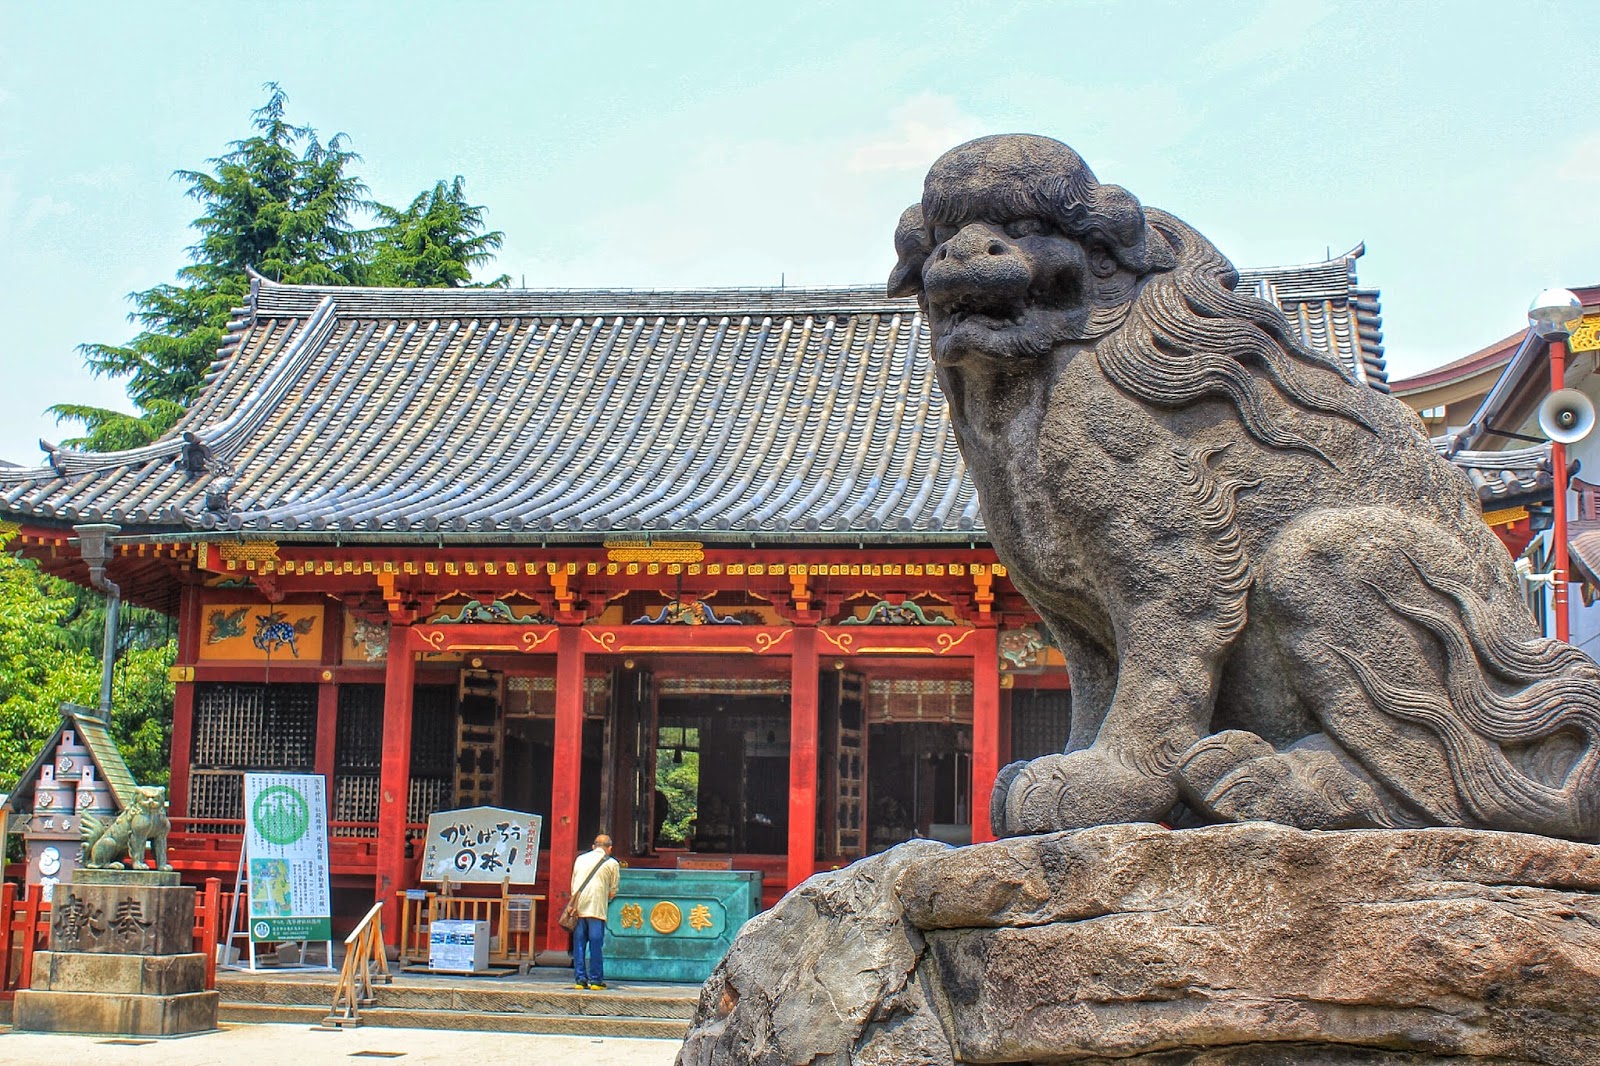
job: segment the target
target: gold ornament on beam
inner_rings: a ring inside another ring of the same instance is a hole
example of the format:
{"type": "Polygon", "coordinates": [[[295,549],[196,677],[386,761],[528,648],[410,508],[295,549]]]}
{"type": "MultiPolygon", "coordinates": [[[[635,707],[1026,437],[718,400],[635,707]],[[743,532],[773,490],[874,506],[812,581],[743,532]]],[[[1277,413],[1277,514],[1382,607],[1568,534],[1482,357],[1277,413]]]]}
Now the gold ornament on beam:
{"type": "Polygon", "coordinates": [[[703,544],[699,542],[681,541],[609,540],[604,542],[608,561],[616,563],[698,563],[704,560],[703,544]]]}
{"type": "Polygon", "coordinates": [[[1569,340],[1569,348],[1573,352],[1600,350],[1600,314],[1586,314],[1571,332],[1569,340]]]}

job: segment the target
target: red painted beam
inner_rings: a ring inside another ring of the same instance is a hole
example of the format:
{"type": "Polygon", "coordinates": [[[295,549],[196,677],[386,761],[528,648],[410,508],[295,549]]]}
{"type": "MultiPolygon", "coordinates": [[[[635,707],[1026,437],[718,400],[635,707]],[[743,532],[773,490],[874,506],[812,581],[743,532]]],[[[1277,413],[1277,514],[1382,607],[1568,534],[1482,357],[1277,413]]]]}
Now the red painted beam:
{"type": "Polygon", "coordinates": [[[566,942],[568,935],[556,922],[570,895],[570,873],[579,850],[579,812],[584,700],[584,674],[585,644],[581,628],[572,626],[559,627],[556,638],[555,721],[551,815],[549,822],[550,854],[546,942],[549,951],[566,942]]]}
{"type": "Polygon", "coordinates": [[[409,627],[396,625],[392,629],[385,679],[385,699],[383,723],[376,874],[376,899],[384,903],[383,917],[385,937],[391,944],[399,941],[399,907],[397,895],[407,887],[405,847],[407,805],[409,796],[415,657],[410,648],[409,627]]]}
{"type": "MultiPolygon", "coordinates": [[[[170,740],[170,767],[168,797],[171,813],[180,817],[188,813],[189,786],[193,744],[195,688],[192,681],[180,681],[175,684],[172,734],[170,740]]],[[[180,600],[176,664],[184,666],[193,664],[198,654],[200,619],[200,587],[188,584],[183,589],[180,600]]]]}
{"type": "Polygon", "coordinates": [[[817,809],[818,709],[818,674],[817,629],[810,627],[795,628],[791,651],[791,677],[790,794],[787,862],[787,889],[792,890],[815,872],[815,842],[817,809]]]}
{"type": "Polygon", "coordinates": [[[999,770],[1000,736],[1000,678],[996,628],[975,629],[971,642],[973,658],[973,751],[971,789],[972,839],[975,843],[994,839],[990,824],[990,795],[999,770]]]}

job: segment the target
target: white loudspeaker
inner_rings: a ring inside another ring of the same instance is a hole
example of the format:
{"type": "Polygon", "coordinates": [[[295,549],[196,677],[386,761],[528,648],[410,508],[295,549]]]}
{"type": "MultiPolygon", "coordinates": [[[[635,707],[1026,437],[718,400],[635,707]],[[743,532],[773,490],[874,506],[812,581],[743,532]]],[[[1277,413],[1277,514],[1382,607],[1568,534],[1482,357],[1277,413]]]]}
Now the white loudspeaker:
{"type": "Polygon", "coordinates": [[[1573,389],[1563,389],[1552,392],[1539,407],[1538,422],[1543,433],[1553,441],[1565,444],[1571,444],[1583,440],[1594,430],[1596,423],[1596,409],[1594,403],[1583,393],[1573,389]]]}

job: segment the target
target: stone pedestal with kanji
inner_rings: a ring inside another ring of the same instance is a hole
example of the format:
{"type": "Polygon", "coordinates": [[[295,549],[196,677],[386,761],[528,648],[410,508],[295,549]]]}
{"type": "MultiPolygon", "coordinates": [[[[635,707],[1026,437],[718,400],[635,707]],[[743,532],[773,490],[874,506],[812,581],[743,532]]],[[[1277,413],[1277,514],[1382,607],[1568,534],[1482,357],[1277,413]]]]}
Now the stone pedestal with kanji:
{"type": "Polygon", "coordinates": [[[205,990],[205,957],[192,950],[196,889],[179,885],[177,873],[142,870],[77,870],[73,882],[57,886],[53,901],[49,951],[35,955],[30,989],[17,991],[14,1004],[14,1028],[27,1031],[160,1037],[190,1034],[217,1028],[218,993],[205,990]]]}

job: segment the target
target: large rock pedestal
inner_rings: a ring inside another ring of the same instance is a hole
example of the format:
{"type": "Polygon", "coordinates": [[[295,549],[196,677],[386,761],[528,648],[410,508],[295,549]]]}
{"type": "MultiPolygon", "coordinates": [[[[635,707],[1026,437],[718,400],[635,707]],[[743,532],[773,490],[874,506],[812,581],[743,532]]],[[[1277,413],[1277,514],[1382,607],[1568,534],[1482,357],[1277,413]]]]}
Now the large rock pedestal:
{"type": "Polygon", "coordinates": [[[151,872],[78,870],[73,883],[57,886],[52,904],[50,951],[35,955],[31,989],[17,991],[13,1011],[14,1028],[25,1031],[164,1037],[189,1034],[217,1028],[218,992],[205,990],[205,956],[193,951],[194,889],[177,885],[177,875],[151,872]]]}
{"type": "Polygon", "coordinates": [[[1088,1066],[1593,1066],[1600,1054],[1600,847],[1527,836],[1448,829],[1308,833],[1261,822],[1172,832],[1153,825],[1121,825],[951,849],[922,840],[809,881],[747,926],[708,983],[679,1061],[683,1066],[864,1064],[1073,1063],[1088,1066]]]}

